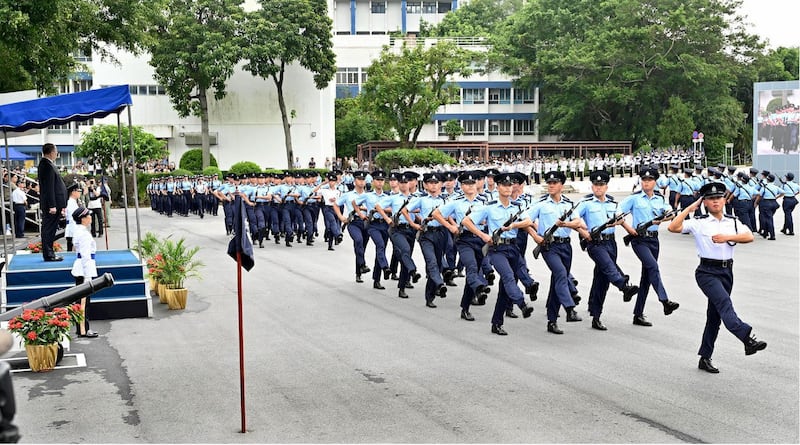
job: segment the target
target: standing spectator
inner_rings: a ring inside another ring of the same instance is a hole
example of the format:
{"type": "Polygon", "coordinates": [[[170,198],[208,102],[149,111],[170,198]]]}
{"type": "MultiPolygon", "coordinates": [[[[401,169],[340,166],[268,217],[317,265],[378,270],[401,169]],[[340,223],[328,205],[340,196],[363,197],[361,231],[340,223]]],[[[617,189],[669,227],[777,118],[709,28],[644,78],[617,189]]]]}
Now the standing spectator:
{"type": "Polygon", "coordinates": [[[325,169],[330,170],[331,170],[332,164],[332,163],[329,157],[326,157],[324,164],[325,169]]]}
{"type": "Polygon", "coordinates": [[[14,213],[14,232],[16,238],[24,238],[25,218],[27,206],[27,199],[25,185],[25,181],[19,183],[19,185],[12,193],[12,197],[14,213]]]}
{"type": "Polygon", "coordinates": [[[28,188],[29,204],[30,208],[38,208],[39,200],[39,185],[35,182],[31,182],[28,188]]]}
{"type": "Polygon", "coordinates": [[[94,179],[90,179],[87,188],[87,198],[88,196],[87,208],[92,212],[91,231],[92,236],[94,237],[103,235],[102,200],[99,186],[96,184],[94,179]]]}
{"type": "Polygon", "coordinates": [[[315,169],[316,167],[316,163],[314,159],[314,157],[311,157],[309,162],[308,164],[308,168],[311,169],[315,169]]]}
{"type": "Polygon", "coordinates": [[[66,187],[54,163],[58,155],[58,148],[53,143],[45,143],[42,148],[42,158],[38,166],[38,173],[41,191],[42,225],[41,231],[42,243],[42,252],[44,261],[63,261],[63,257],[56,255],[53,249],[53,245],[59,221],[62,215],[67,199],[66,187]]]}
{"type": "Polygon", "coordinates": [[[301,164],[300,159],[299,157],[296,157],[294,163],[293,162],[293,167],[294,169],[298,169],[301,168],[301,164]]]}

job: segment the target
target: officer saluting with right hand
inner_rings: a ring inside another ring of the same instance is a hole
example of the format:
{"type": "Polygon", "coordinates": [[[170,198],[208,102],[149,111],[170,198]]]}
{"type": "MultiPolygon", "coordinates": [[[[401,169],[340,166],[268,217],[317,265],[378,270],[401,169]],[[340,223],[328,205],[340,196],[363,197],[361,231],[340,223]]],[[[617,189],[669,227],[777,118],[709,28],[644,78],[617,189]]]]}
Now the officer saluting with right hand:
{"type": "Polygon", "coordinates": [[[732,264],[735,243],[748,243],[754,240],[752,232],[745,224],[740,223],[733,217],[723,213],[725,202],[725,185],[717,183],[708,183],[700,189],[701,198],[684,209],[669,225],[669,231],[675,233],[690,233],[694,236],[700,260],[700,264],[695,271],[696,282],[708,299],[706,324],[698,354],[700,354],[699,369],[718,374],[719,370],[711,363],[711,359],[721,320],[727,329],[744,343],[745,354],[750,355],[766,348],[767,342],[757,340],[752,334],[752,327],[740,319],[734,310],[730,296],[733,283],[732,264]],[[697,209],[701,203],[707,207],[708,214],[686,221],[687,215],[697,209]]]}

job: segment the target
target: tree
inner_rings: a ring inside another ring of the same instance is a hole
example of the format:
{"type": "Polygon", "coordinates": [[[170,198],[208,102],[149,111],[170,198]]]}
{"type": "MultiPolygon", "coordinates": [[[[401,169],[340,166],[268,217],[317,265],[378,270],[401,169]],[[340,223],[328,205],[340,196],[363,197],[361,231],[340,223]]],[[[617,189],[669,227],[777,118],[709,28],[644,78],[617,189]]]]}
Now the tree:
{"type": "Polygon", "coordinates": [[[685,146],[687,141],[690,141],[691,130],[695,130],[690,110],[679,97],[673,96],[669,98],[669,107],[665,110],[662,118],[657,127],[657,139],[659,147],[685,146]]]}
{"type": "MultiPolygon", "coordinates": [[[[202,166],[202,149],[192,149],[183,153],[179,162],[179,168],[194,171],[205,170],[202,166]]],[[[210,163],[209,167],[216,167],[218,164],[212,153],[210,156],[210,163]]]]}
{"type": "Polygon", "coordinates": [[[336,151],[337,157],[350,157],[356,155],[357,145],[372,140],[379,140],[390,139],[392,135],[377,123],[376,119],[359,105],[359,98],[336,99],[335,111],[336,119],[335,125],[336,151]]]}
{"type": "Polygon", "coordinates": [[[287,167],[291,168],[294,157],[292,146],[290,116],[287,109],[284,91],[285,70],[289,65],[296,63],[313,73],[314,82],[316,89],[324,89],[333,78],[336,70],[331,33],[332,22],[327,13],[327,2],[323,0],[259,0],[262,8],[248,14],[244,27],[244,57],[247,61],[243,68],[256,76],[272,79],[277,89],[278,102],[284,131],[287,162],[287,167]]]}
{"type": "Polygon", "coordinates": [[[447,13],[439,24],[431,27],[421,26],[420,36],[425,37],[488,37],[495,33],[496,28],[511,15],[521,8],[523,0],[472,0],[471,1],[451,12],[447,13]]]}
{"type": "Polygon", "coordinates": [[[151,38],[147,44],[151,55],[150,65],[154,67],[156,80],[164,87],[180,117],[197,116],[201,118],[202,168],[208,167],[210,163],[209,122],[208,111],[208,93],[213,90],[213,98],[220,101],[226,94],[226,82],[232,75],[241,54],[237,33],[243,13],[240,0],[167,0],[163,10],[158,12],[154,27],[150,31],[151,38]]]}
{"type": "Polygon", "coordinates": [[[467,77],[471,74],[470,63],[478,57],[477,53],[465,50],[450,42],[443,41],[427,49],[420,45],[412,47],[404,45],[398,54],[386,47],[378,59],[374,61],[368,69],[368,77],[363,86],[361,104],[375,116],[380,124],[395,131],[400,139],[402,145],[415,147],[418,136],[423,126],[430,122],[438,107],[452,102],[458,95],[458,86],[448,81],[455,73],[467,77]]]}
{"type": "Polygon", "coordinates": [[[757,51],[758,41],[744,31],[742,20],[735,12],[741,1],[695,0],[612,0],[601,2],[590,0],[565,2],[554,0],[532,0],[503,27],[494,49],[501,55],[504,71],[519,76],[523,85],[540,84],[543,99],[539,125],[544,131],[563,135],[567,139],[632,140],[635,148],[657,139],[656,129],[671,96],[679,97],[697,118],[696,124],[721,140],[734,138],[744,119],[744,113],[731,94],[741,60],[757,51]]]}
{"type": "Polygon", "coordinates": [[[461,126],[458,120],[452,119],[445,123],[444,127],[444,131],[448,136],[450,140],[456,140],[459,135],[463,134],[464,130],[461,126]]]}
{"type": "Polygon", "coordinates": [[[3,56],[0,66],[0,92],[6,92],[34,88],[43,93],[55,93],[55,85],[75,70],[78,65],[71,54],[76,51],[89,52],[94,51],[103,57],[113,59],[105,47],[107,43],[128,51],[138,52],[146,22],[145,11],[150,8],[151,0],[126,1],[122,0],[68,0],[20,1],[0,0],[0,15],[3,19],[3,24],[0,28],[0,52],[3,56]]]}
{"type": "MultiPolygon", "coordinates": [[[[89,132],[84,134],[82,143],[75,148],[75,156],[82,158],[91,158],[106,170],[116,159],[121,166],[119,160],[120,148],[119,144],[120,139],[116,125],[94,125],[89,132]]],[[[168,153],[166,143],[157,139],[152,134],[145,132],[140,126],[133,126],[133,137],[135,162],[140,164],[155,159],[163,159],[168,153]]],[[[126,156],[130,152],[128,127],[123,125],[120,129],[122,135],[123,151],[126,156]]]]}

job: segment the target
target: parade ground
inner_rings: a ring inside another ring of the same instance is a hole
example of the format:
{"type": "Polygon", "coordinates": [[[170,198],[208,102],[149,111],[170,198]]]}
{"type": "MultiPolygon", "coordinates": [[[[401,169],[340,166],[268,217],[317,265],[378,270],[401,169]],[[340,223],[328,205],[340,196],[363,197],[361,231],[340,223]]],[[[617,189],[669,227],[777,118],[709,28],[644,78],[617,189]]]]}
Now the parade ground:
{"type": "MultiPolygon", "coordinates": [[[[243,273],[247,433],[241,433],[236,264],[226,253],[228,241],[221,216],[167,218],[143,207],[140,211],[141,235],[149,231],[201,247],[198,258],[205,263],[201,279],[190,279],[187,309],[173,312],[153,298],[153,317],[91,322],[98,339],[75,338],[68,353],[83,353],[86,365],[44,373],[16,372],[13,376],[17,413],[14,420],[25,443],[756,443],[799,443],[799,238],[777,233],[775,242],[757,236],[753,243],[738,246],[735,251],[733,304],[740,317],[754,327],[753,334],[768,343],[767,349],[746,357],[742,343],[722,326],[713,359],[719,375],[698,370],[697,351],[704,325],[707,300],[693,280],[698,261],[693,237],[661,231],[661,273],[670,299],[681,303],[677,312],[665,317],[652,289],[645,312],[653,327],[632,325],[633,301],[625,303],[615,287],[609,291],[602,319],[609,331],[593,331],[586,307],[594,264],[573,240],[573,270],[583,300],[577,308],[584,321],[571,324],[559,319],[564,336],[546,333],[545,301],[550,275],[542,259],[534,260],[529,248],[526,257],[532,276],[542,283],[532,318],[506,319],[507,337],[490,334],[490,319],[498,289],[495,282],[486,306],[473,307],[474,323],[459,319],[463,277],[432,310],[424,305],[424,276],[405,300],[397,298],[396,281],[384,280],[385,290],[373,290],[369,273],[361,284],[355,283],[355,262],[350,237],[330,252],[320,238],[314,247],[297,242],[290,248],[268,241],[262,249],[255,245],[255,268],[243,273]]],[[[112,210],[109,248],[126,249],[125,211],[112,210]]],[[[637,284],[642,270],[633,251],[618,239],[620,268],[637,284]]],[[[135,211],[127,209],[131,246],[136,243],[135,211]]],[[[374,245],[367,245],[367,265],[373,267],[374,245]]],[[[783,212],[777,211],[775,226],[782,228],[783,212]]],[[[419,247],[413,256],[418,265],[424,264],[419,247]]],[[[97,237],[98,249],[105,249],[105,240],[97,237]]],[[[629,191],[615,194],[621,200],[629,191]]]]}

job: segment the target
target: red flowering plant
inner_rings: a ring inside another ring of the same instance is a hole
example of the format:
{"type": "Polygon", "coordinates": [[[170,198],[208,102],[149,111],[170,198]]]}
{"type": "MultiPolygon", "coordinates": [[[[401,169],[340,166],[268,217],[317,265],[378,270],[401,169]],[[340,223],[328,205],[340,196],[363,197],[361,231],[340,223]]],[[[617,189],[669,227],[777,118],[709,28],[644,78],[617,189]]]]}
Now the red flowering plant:
{"type": "Polygon", "coordinates": [[[163,254],[159,253],[150,258],[146,259],[146,264],[149,276],[158,281],[162,278],[165,266],[165,262],[163,254]]]}
{"type": "MultiPolygon", "coordinates": [[[[35,243],[29,243],[27,246],[26,250],[30,251],[33,253],[41,253],[42,249],[42,242],[37,242],[35,243]]],[[[63,250],[61,245],[59,243],[55,242],[54,242],[53,246],[53,250],[56,252],[60,252],[63,250]]]]}
{"type": "Polygon", "coordinates": [[[42,309],[29,309],[9,321],[8,330],[17,334],[23,339],[26,345],[43,345],[61,342],[64,337],[71,339],[69,334],[71,326],[83,320],[83,311],[79,304],[73,304],[67,307],[60,307],[47,312],[42,309]]]}

